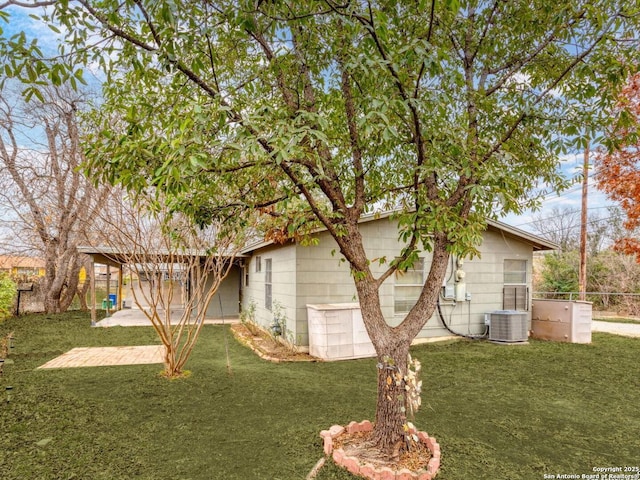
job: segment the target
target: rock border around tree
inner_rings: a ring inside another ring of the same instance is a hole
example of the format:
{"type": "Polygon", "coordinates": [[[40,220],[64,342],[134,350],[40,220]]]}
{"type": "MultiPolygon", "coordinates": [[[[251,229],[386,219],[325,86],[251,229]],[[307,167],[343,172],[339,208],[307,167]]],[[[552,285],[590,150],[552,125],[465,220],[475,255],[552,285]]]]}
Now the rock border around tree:
{"type": "Polygon", "coordinates": [[[327,430],[321,430],[320,435],[323,440],[324,455],[331,456],[336,464],[354,474],[372,480],[431,480],[435,478],[440,468],[441,451],[440,446],[434,438],[429,436],[426,432],[410,429],[410,433],[416,435],[421,443],[427,447],[431,454],[426,470],[413,471],[406,468],[394,469],[387,466],[375,466],[354,456],[346,455],[342,448],[334,448],[335,440],[344,433],[351,434],[359,432],[368,432],[373,430],[373,424],[367,420],[360,422],[351,421],[346,427],[339,425],[333,425],[327,430]]]}

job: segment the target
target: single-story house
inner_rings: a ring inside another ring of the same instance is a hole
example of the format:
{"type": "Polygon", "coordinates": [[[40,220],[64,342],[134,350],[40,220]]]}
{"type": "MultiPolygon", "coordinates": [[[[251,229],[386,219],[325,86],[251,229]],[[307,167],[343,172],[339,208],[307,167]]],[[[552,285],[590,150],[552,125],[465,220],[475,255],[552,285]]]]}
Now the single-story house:
{"type": "MultiPolygon", "coordinates": [[[[208,306],[207,318],[238,317],[243,312],[250,315],[256,323],[268,329],[273,325],[275,317],[284,328],[283,336],[304,350],[316,341],[313,332],[319,316],[352,315],[354,341],[366,343],[369,339],[362,323],[355,286],[347,263],[341,260],[336,243],[327,231],[313,233],[314,245],[307,246],[293,240],[281,244],[264,241],[247,246],[235,257],[233,268],[208,306]],[[315,325],[310,339],[310,323],[315,325]]],[[[532,269],[534,252],[558,249],[556,244],[498,221],[489,220],[479,249],[480,255],[472,260],[452,258],[440,293],[440,307],[428,321],[418,336],[417,341],[448,337],[454,334],[477,336],[486,333],[487,313],[506,310],[521,312],[530,327],[531,315],[532,269]]],[[[425,251],[411,270],[401,275],[392,275],[381,285],[380,296],[383,314],[390,325],[398,325],[415,302],[423,285],[429,268],[430,254],[425,251]]],[[[391,260],[401,249],[396,222],[391,213],[362,218],[360,229],[370,259],[386,257],[391,260]]],[[[110,265],[121,270],[127,256],[111,250],[80,247],[79,251],[93,256],[95,262],[110,265]]],[[[346,334],[340,327],[324,325],[324,332],[329,336],[346,334]]],[[[338,354],[339,358],[371,355],[371,349],[365,345],[360,353],[338,354]]],[[[372,261],[373,274],[381,274],[387,267],[372,261]]],[[[118,299],[122,291],[121,284],[118,289],[118,299]]]]}
{"type": "MultiPolygon", "coordinates": [[[[313,235],[318,243],[309,247],[293,241],[282,244],[262,242],[249,246],[242,251],[244,255],[241,279],[241,310],[252,311],[256,322],[267,328],[274,323],[274,315],[285,319],[286,338],[303,348],[310,345],[308,312],[358,308],[356,291],[347,263],[340,260],[337,244],[327,231],[321,231],[313,235]]],[[[526,312],[530,326],[533,252],[556,249],[557,245],[532,234],[490,219],[479,248],[480,256],[472,260],[452,258],[450,262],[440,297],[440,311],[434,313],[418,336],[418,340],[450,336],[454,332],[469,335],[483,334],[486,330],[485,317],[487,313],[502,310],[526,312]]],[[[398,325],[415,302],[426,278],[431,254],[424,252],[412,270],[402,275],[391,276],[381,285],[380,296],[383,313],[390,325],[398,325]]],[[[392,258],[400,252],[397,224],[390,214],[362,218],[361,232],[369,258],[392,258]]],[[[371,262],[374,274],[383,272],[387,266],[371,262]]]]}
{"type": "Polygon", "coordinates": [[[43,277],[45,274],[45,263],[42,259],[34,257],[22,256],[0,255],[0,272],[3,272],[15,278],[24,277],[28,278],[39,277],[43,277]]]}

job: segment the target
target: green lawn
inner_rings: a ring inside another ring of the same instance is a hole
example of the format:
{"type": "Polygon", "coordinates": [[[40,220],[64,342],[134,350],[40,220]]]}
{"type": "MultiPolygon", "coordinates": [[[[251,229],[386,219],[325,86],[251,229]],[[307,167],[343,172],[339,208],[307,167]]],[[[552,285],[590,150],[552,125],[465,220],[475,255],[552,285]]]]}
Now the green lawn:
{"type": "Polygon", "coordinates": [[[640,320],[636,318],[620,317],[594,317],[593,320],[615,323],[639,324],[640,324],[640,320]]]}
{"type": "MultiPolygon", "coordinates": [[[[73,347],[158,344],[152,328],[90,328],[87,314],[74,313],[56,316],[29,316],[0,323],[0,334],[15,330],[16,345],[0,382],[0,478],[5,479],[279,479],[286,480],[303,479],[323,453],[318,431],[333,424],[373,417],[375,393],[375,360],[322,363],[271,364],[235,342],[225,327],[205,326],[198,346],[188,366],[191,377],[170,382],[159,376],[161,365],[88,368],[40,371],[36,367],[73,347]],[[229,340],[232,374],[226,372],[224,337],[229,340]],[[5,403],[4,386],[15,387],[11,403],[5,403]]],[[[536,341],[527,346],[500,346],[484,342],[460,342],[416,347],[413,354],[422,361],[424,386],[423,407],[415,423],[436,437],[442,446],[443,462],[439,480],[489,479],[542,479],[545,474],[590,474],[594,467],[636,466],[640,455],[640,412],[637,407],[640,378],[638,363],[640,340],[595,333],[592,345],[559,344],[536,341]]],[[[318,480],[355,478],[329,464],[321,470],[318,480]]]]}

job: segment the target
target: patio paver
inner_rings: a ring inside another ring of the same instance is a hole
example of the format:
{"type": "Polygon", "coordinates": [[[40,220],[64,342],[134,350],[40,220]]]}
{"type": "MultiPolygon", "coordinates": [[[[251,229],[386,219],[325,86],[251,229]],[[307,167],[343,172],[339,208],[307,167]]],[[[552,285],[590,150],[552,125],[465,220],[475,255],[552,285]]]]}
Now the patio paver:
{"type": "Polygon", "coordinates": [[[145,346],[94,347],[81,347],[75,348],[51,360],[38,368],[39,369],[72,368],[77,367],[107,366],[163,363],[164,353],[164,346],[160,345],[149,345],[145,346]]]}

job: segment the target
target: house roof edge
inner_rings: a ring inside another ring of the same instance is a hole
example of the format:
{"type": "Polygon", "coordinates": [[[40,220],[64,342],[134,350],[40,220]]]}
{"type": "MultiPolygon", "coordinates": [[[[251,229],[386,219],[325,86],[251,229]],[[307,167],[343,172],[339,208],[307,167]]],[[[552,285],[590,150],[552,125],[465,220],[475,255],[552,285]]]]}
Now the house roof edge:
{"type": "MultiPolygon", "coordinates": [[[[515,237],[532,245],[534,251],[556,250],[561,249],[559,245],[530,232],[512,226],[500,221],[487,218],[487,227],[496,229],[513,237],[515,237]]],[[[360,223],[366,223],[389,218],[398,211],[386,211],[368,214],[361,217],[360,223]]],[[[273,241],[262,240],[248,245],[240,251],[246,255],[250,254],[254,251],[272,245],[278,245],[273,241]]],[[[326,230],[324,227],[312,233],[318,233],[326,230]]]]}

